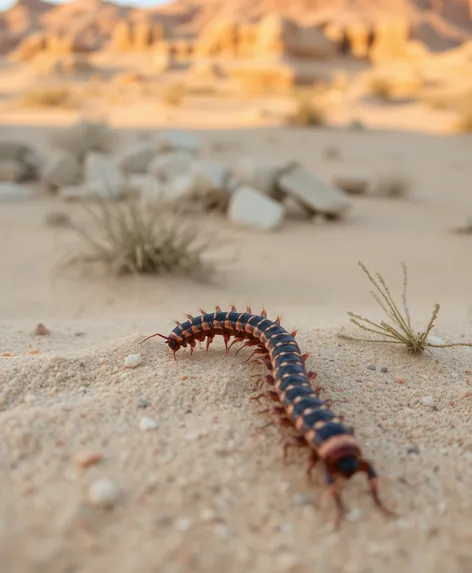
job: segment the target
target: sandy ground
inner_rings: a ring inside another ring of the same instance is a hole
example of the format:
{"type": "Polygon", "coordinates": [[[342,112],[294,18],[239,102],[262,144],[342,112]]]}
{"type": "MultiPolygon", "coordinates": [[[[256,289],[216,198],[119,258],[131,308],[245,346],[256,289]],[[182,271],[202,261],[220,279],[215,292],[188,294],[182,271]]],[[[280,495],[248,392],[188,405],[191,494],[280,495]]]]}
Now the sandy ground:
{"type": "MultiPolygon", "coordinates": [[[[396,294],[401,290],[401,260],[410,270],[410,309],[418,329],[426,323],[434,301],[443,305],[435,333],[446,340],[472,340],[470,239],[448,233],[472,211],[469,186],[472,174],[470,138],[380,130],[357,133],[341,129],[310,130],[220,125],[211,129],[194,126],[201,138],[204,156],[229,161],[243,154],[283,160],[296,159],[328,180],[339,168],[363,167],[373,174],[399,168],[412,179],[412,197],[402,200],[358,198],[347,221],[321,225],[291,219],[279,233],[265,234],[231,228],[218,216],[201,221],[207,231],[232,241],[240,255],[212,285],[166,279],[73,279],[53,273],[55,263],[68,246],[68,232],[45,227],[45,214],[66,207],[50,197],[23,203],[3,203],[0,210],[0,353],[17,353],[16,357],[0,357],[0,560],[5,573],[42,572],[238,572],[431,572],[465,573],[472,569],[471,484],[472,478],[471,353],[464,349],[442,350],[416,358],[408,357],[402,349],[340,340],[336,333],[349,325],[346,310],[360,311],[376,319],[383,318],[370,299],[368,282],[357,266],[358,258],[385,275],[396,294]],[[234,301],[240,308],[247,300],[256,308],[264,302],[271,317],[282,311],[286,327],[299,326],[299,341],[335,409],[346,413],[381,475],[382,497],[401,514],[398,520],[386,520],[372,506],[363,477],[356,477],[343,492],[351,513],[339,533],[332,530],[334,512],[319,475],[311,486],[305,479],[306,453],[294,452],[284,465],[280,441],[286,430],[257,431],[266,419],[251,398],[252,377],[260,368],[243,364],[244,355],[226,357],[219,341],[209,354],[181,352],[177,366],[159,338],[139,345],[143,337],[155,331],[167,332],[183,313],[234,301]],[[103,477],[113,480],[121,494],[108,510],[89,504],[89,485],[103,477]],[[73,458],[81,450],[95,450],[103,456],[102,462],[83,470],[73,458]],[[126,355],[140,351],[144,362],[134,370],[123,368],[126,355]],[[38,321],[51,328],[51,337],[34,337],[31,333],[38,321]],[[157,429],[142,431],[139,421],[146,416],[157,421],[157,429]],[[340,150],[340,160],[327,160],[324,150],[333,145],[340,150]],[[430,395],[436,407],[426,407],[421,400],[430,395]]],[[[2,118],[2,135],[44,144],[49,134],[43,123],[60,123],[60,119],[29,116],[2,118]]],[[[123,139],[137,135],[122,117],[123,139]]]]}

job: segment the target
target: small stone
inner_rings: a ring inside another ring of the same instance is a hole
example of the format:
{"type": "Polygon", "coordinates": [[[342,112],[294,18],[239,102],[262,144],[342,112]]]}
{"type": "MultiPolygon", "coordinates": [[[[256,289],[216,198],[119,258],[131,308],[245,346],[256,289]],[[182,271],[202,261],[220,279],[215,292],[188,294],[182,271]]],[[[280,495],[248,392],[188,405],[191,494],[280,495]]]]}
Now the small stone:
{"type": "Polygon", "coordinates": [[[12,201],[30,199],[34,196],[34,191],[31,189],[21,184],[12,182],[0,182],[0,200],[12,201]]]}
{"type": "Polygon", "coordinates": [[[295,505],[309,505],[311,502],[310,496],[304,493],[295,493],[293,496],[293,501],[295,505]]]}
{"type": "Polygon", "coordinates": [[[145,409],[146,408],[150,405],[150,401],[147,399],[139,399],[138,403],[138,407],[141,408],[145,409]]]}
{"type": "Polygon", "coordinates": [[[197,154],[199,143],[197,137],[192,133],[187,131],[169,130],[159,134],[157,140],[157,149],[161,152],[167,152],[181,150],[186,151],[195,155],[197,154]]]}
{"type": "Polygon", "coordinates": [[[57,151],[49,157],[44,167],[41,177],[43,183],[49,188],[55,189],[76,184],[80,180],[81,172],[81,167],[77,158],[71,153],[64,151],[57,151]]]}
{"type": "Polygon", "coordinates": [[[228,213],[229,218],[236,224],[253,227],[263,230],[275,230],[280,226],[284,217],[284,209],[282,205],[273,199],[246,185],[241,187],[232,195],[229,206],[228,213]]]}
{"type": "Polygon", "coordinates": [[[158,425],[156,421],[151,418],[147,417],[142,417],[139,423],[139,425],[140,429],[144,431],[149,431],[157,429],[158,425]]]}
{"type": "Polygon", "coordinates": [[[381,373],[386,373],[388,372],[388,368],[384,366],[381,368],[381,373]]]}
{"type": "Polygon", "coordinates": [[[368,174],[361,171],[355,172],[351,169],[345,173],[340,174],[333,178],[332,183],[334,186],[351,195],[365,195],[369,190],[371,183],[368,174]]]}
{"type": "Polygon", "coordinates": [[[75,456],[75,462],[79,467],[86,468],[97,463],[102,459],[102,455],[98,452],[86,450],[83,450],[78,452],[75,456]]]}
{"type": "Polygon", "coordinates": [[[157,153],[156,145],[151,142],[145,142],[143,143],[135,143],[120,153],[116,160],[116,164],[122,172],[128,174],[145,173],[147,170],[149,165],[157,153]]]}
{"type": "Polygon", "coordinates": [[[126,368],[135,368],[141,364],[142,362],[142,358],[140,354],[129,354],[125,359],[124,364],[126,368]]]}
{"type": "Polygon", "coordinates": [[[204,508],[200,513],[200,519],[204,522],[208,522],[215,521],[217,516],[216,517],[216,513],[213,509],[209,508],[204,508]]]}
{"type": "Polygon", "coordinates": [[[191,527],[192,524],[189,518],[179,518],[176,523],[176,526],[179,531],[184,532],[188,531],[191,527]]]}
{"type": "Polygon", "coordinates": [[[177,151],[158,156],[149,164],[147,172],[163,181],[169,181],[188,172],[195,159],[194,155],[186,151],[177,151]]]}
{"type": "Polygon", "coordinates": [[[354,508],[348,512],[347,515],[347,519],[352,522],[354,522],[358,521],[361,515],[361,510],[357,508],[354,508]]]}
{"type": "Polygon", "coordinates": [[[422,398],[422,404],[427,407],[434,408],[435,408],[436,404],[436,403],[433,397],[431,396],[426,396],[422,398]]]}
{"type": "Polygon", "coordinates": [[[102,507],[112,507],[118,499],[119,493],[119,489],[112,481],[107,478],[102,478],[92,483],[90,487],[89,486],[88,495],[89,501],[94,505],[102,507]]]}
{"type": "Polygon", "coordinates": [[[45,327],[44,324],[40,323],[36,326],[35,333],[35,335],[38,336],[50,335],[50,330],[45,327]]]}
{"type": "Polygon", "coordinates": [[[428,342],[434,345],[443,345],[445,344],[444,340],[436,336],[430,335],[429,335],[427,339],[428,342]]]}
{"type": "Polygon", "coordinates": [[[418,454],[420,453],[419,449],[417,445],[413,444],[407,448],[407,453],[410,454],[418,454]]]}
{"type": "Polygon", "coordinates": [[[368,369],[372,371],[376,371],[376,365],[372,364],[371,364],[367,366],[368,369]]]}

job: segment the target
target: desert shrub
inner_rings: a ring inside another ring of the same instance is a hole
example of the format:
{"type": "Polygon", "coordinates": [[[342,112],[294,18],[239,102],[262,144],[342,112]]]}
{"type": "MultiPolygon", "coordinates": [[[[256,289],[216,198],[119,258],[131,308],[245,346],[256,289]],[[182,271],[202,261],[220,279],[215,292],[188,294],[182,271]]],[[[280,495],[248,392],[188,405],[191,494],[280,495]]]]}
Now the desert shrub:
{"type": "Polygon", "coordinates": [[[178,106],[182,104],[184,99],[187,94],[187,90],[185,85],[179,82],[175,82],[166,87],[162,95],[162,99],[163,103],[169,106],[178,106]]]}
{"type": "Polygon", "coordinates": [[[296,102],[294,112],[289,116],[288,121],[292,125],[307,127],[312,126],[322,126],[326,124],[326,111],[320,102],[314,102],[307,98],[298,98],[296,102]]]}
{"type": "Polygon", "coordinates": [[[393,98],[393,91],[394,93],[393,85],[391,81],[384,77],[375,77],[370,80],[369,86],[370,92],[377,98],[385,102],[390,102],[393,98]]]}
{"type": "Polygon", "coordinates": [[[71,90],[65,87],[47,87],[28,90],[21,95],[20,101],[22,106],[31,108],[35,107],[62,108],[73,108],[77,106],[71,90]]]}

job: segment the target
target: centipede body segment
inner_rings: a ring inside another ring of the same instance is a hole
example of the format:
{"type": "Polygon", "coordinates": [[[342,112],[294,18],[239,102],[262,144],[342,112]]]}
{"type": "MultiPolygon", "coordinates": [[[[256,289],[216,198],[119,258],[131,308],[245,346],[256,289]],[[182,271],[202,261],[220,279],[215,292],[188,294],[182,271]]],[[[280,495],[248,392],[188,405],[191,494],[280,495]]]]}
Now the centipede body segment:
{"type": "Polygon", "coordinates": [[[325,481],[336,503],[338,525],[345,510],[339,491],[339,478],[349,479],[358,472],[364,472],[367,476],[371,494],[376,506],[386,514],[395,515],[392,511],[384,507],[378,495],[377,475],[371,463],[363,458],[360,444],[352,428],[345,424],[341,416],[334,414],[327,402],[319,398],[320,389],[313,386],[312,382],[316,377],[316,373],[307,371],[305,362],[308,355],[302,353],[295,339],[296,332],[289,333],[281,326],[279,317],[274,321],[269,320],[264,309],[256,316],[248,306],[245,312],[238,312],[233,305],[228,313],[217,306],[215,312],[207,313],[202,309],[200,316],[187,315],[187,321],[177,324],[168,336],[157,334],[149,336],[146,340],[154,336],[161,336],[175,355],[180,348],[190,346],[192,353],[197,341],[206,341],[207,351],[216,335],[222,335],[227,352],[237,342],[242,343],[242,347],[254,347],[250,357],[256,355],[256,360],[268,368],[269,374],[260,377],[256,384],[259,389],[265,383],[272,388],[255,396],[255,400],[267,399],[277,404],[267,409],[276,415],[266,426],[273,424],[296,429],[296,435],[287,437],[283,451],[285,459],[291,447],[307,447],[310,452],[307,474],[310,479],[313,467],[320,461],[323,465],[325,481]]]}

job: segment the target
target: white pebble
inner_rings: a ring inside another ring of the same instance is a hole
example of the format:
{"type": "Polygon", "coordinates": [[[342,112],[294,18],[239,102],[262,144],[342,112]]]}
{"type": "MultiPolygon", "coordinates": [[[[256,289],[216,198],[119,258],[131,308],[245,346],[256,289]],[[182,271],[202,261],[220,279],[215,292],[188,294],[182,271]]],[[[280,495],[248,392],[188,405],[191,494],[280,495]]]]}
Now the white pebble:
{"type": "Polygon", "coordinates": [[[142,363],[142,358],[140,354],[129,354],[125,359],[124,363],[126,368],[134,368],[138,366],[142,363]]]}
{"type": "Polygon", "coordinates": [[[112,481],[106,478],[102,478],[94,482],[90,487],[88,492],[89,500],[95,505],[105,507],[109,507],[113,506],[119,495],[119,489],[112,481]]]}
{"type": "Polygon", "coordinates": [[[349,511],[347,515],[347,519],[352,522],[357,522],[361,515],[361,510],[357,508],[353,508],[353,509],[349,511]]]}
{"type": "Polygon", "coordinates": [[[444,340],[436,336],[430,335],[427,340],[428,340],[429,343],[436,345],[443,345],[445,344],[444,340]]]}
{"type": "Polygon", "coordinates": [[[147,417],[142,417],[139,423],[139,425],[140,429],[144,431],[154,430],[157,429],[158,425],[156,421],[151,418],[147,417]]]}
{"type": "Polygon", "coordinates": [[[191,526],[191,521],[187,518],[181,518],[177,520],[176,525],[177,529],[182,532],[185,532],[189,530],[191,526]]]}
{"type": "Polygon", "coordinates": [[[422,404],[425,406],[432,408],[434,408],[436,403],[435,402],[434,398],[431,396],[426,396],[422,398],[422,404]]]}

